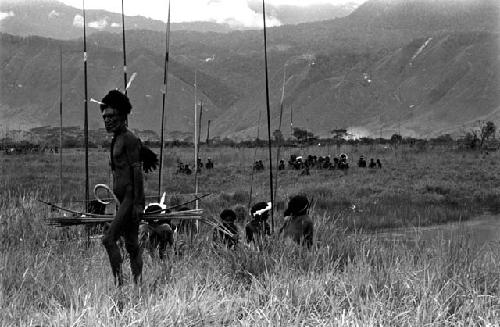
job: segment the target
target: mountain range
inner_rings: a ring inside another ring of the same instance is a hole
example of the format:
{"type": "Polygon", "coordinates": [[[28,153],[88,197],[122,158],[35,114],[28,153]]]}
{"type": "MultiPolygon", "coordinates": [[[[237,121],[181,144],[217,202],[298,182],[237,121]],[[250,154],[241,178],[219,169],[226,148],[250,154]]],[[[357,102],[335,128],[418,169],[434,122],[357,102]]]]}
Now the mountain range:
{"type": "MultiPolygon", "coordinates": [[[[425,137],[447,133],[456,134],[479,119],[488,119],[500,124],[499,2],[493,1],[443,0],[369,0],[344,17],[324,21],[268,28],[268,53],[270,84],[271,123],[273,131],[279,127],[281,98],[283,83],[285,87],[281,127],[286,137],[290,132],[290,124],[313,131],[318,136],[328,136],[335,128],[347,128],[358,136],[400,133],[404,135],[425,137]]],[[[204,102],[202,136],[206,132],[206,120],[212,120],[210,135],[243,139],[256,137],[260,113],[265,113],[265,99],[262,30],[214,32],[177,30],[172,32],[167,100],[167,129],[170,133],[187,132],[193,130],[194,84],[195,70],[197,76],[198,98],[204,102]]],[[[25,126],[58,125],[59,48],[63,49],[64,121],[68,126],[81,124],[83,108],[82,39],[62,40],[70,37],[51,35],[25,37],[23,32],[5,29],[2,22],[0,41],[0,120],[6,123],[25,126]]],[[[128,92],[134,106],[130,125],[143,129],[159,129],[165,44],[164,23],[157,28],[127,30],[127,56],[129,72],[138,72],[128,92]]],[[[99,100],[109,89],[123,86],[121,34],[108,31],[96,31],[88,37],[89,96],[99,100]]],[[[101,127],[99,108],[90,103],[90,126],[101,127]]],[[[58,28],[55,22],[53,27],[44,25],[44,31],[58,28]]],[[[23,26],[30,26],[30,19],[26,18],[23,26]]],[[[263,117],[259,123],[262,128],[265,122],[263,117]]]]}

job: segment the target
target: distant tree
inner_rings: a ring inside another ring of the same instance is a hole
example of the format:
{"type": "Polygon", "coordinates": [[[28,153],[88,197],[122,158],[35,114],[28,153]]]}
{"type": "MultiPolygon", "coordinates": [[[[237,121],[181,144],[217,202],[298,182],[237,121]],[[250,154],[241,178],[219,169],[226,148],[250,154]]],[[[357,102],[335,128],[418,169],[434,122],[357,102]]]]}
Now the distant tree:
{"type": "Polygon", "coordinates": [[[403,138],[402,137],[400,134],[393,134],[390,139],[390,140],[393,145],[398,144],[400,144],[401,143],[403,138]]]}
{"type": "Polygon", "coordinates": [[[492,137],[494,138],[496,130],[496,127],[494,123],[490,121],[478,121],[478,125],[465,132],[465,134],[462,140],[465,146],[470,149],[474,149],[478,148],[481,149],[486,141],[492,137]]]}
{"type": "Polygon", "coordinates": [[[299,142],[302,143],[306,141],[310,138],[315,138],[314,134],[311,132],[307,131],[307,130],[296,127],[294,127],[293,132],[294,137],[296,137],[299,142]]]}
{"type": "Polygon", "coordinates": [[[494,137],[496,131],[496,127],[494,123],[490,121],[486,121],[488,122],[483,123],[481,127],[479,139],[480,139],[479,148],[481,149],[483,146],[484,142],[488,140],[489,138],[493,136],[494,137]]]}
{"type": "Polygon", "coordinates": [[[347,129],[335,129],[329,132],[332,134],[333,134],[333,138],[336,144],[338,150],[340,150],[341,143],[343,143],[347,137],[347,129]]]}
{"type": "Polygon", "coordinates": [[[463,142],[466,147],[470,149],[474,149],[478,146],[479,142],[479,139],[476,131],[469,131],[464,135],[463,142]]]}
{"type": "Polygon", "coordinates": [[[335,129],[330,132],[332,135],[333,133],[333,138],[336,140],[344,140],[347,136],[347,130],[345,129],[335,129]]]}

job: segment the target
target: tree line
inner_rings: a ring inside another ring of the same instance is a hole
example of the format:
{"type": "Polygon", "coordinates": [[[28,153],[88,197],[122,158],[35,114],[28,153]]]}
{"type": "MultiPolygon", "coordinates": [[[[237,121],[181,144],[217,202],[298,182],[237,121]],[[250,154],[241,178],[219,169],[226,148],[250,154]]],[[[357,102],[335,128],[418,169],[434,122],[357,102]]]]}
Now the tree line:
{"type": "MultiPolygon", "coordinates": [[[[395,147],[402,145],[421,147],[428,145],[446,145],[450,146],[457,145],[461,148],[473,150],[477,149],[481,150],[485,148],[491,149],[496,147],[496,125],[490,121],[478,121],[474,127],[463,131],[460,138],[454,139],[449,133],[426,139],[410,137],[405,137],[396,133],[389,138],[376,137],[366,137],[354,138],[347,133],[347,129],[335,129],[331,131],[331,137],[319,137],[306,129],[295,127],[293,131],[293,136],[285,139],[281,131],[275,130],[271,141],[273,146],[293,147],[302,146],[322,145],[326,146],[331,145],[389,145],[395,147]]],[[[228,138],[214,137],[199,144],[212,146],[246,147],[252,148],[268,146],[268,140],[258,138],[239,141],[228,138]]],[[[44,146],[59,146],[59,141],[52,137],[44,141],[36,143],[27,141],[14,141],[9,138],[0,139],[0,149],[23,147],[38,147],[42,144],[44,146]]],[[[83,136],[65,136],[63,138],[63,148],[81,148],[85,147],[83,136]]],[[[165,147],[193,147],[193,142],[186,139],[165,141],[165,147]]],[[[89,148],[110,148],[110,138],[104,138],[98,141],[89,141],[89,148]]],[[[143,143],[152,148],[160,147],[160,142],[148,140],[143,143]]]]}

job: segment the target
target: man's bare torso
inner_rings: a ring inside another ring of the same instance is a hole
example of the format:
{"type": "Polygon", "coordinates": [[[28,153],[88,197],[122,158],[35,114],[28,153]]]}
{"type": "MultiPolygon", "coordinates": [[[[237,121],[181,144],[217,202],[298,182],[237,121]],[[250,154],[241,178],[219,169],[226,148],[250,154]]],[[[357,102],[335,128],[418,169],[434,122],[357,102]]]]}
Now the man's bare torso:
{"type": "MultiPolygon", "coordinates": [[[[134,190],[133,167],[141,166],[140,159],[140,152],[141,142],[134,134],[127,129],[124,129],[114,137],[114,142],[111,155],[112,157],[111,162],[113,173],[113,191],[120,201],[122,201],[126,194],[134,194],[134,190]]],[[[137,202],[143,202],[145,199],[133,199],[137,202]]]]}

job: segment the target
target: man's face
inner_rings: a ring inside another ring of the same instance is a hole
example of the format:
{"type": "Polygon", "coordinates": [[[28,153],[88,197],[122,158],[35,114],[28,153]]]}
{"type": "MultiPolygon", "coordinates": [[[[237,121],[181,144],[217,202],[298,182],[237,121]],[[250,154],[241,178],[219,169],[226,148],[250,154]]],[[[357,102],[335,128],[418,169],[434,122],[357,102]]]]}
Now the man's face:
{"type": "Polygon", "coordinates": [[[113,133],[120,129],[124,124],[125,121],[122,115],[120,115],[118,111],[116,109],[110,108],[105,108],[102,113],[105,126],[107,132],[109,133],[113,133]]]}

